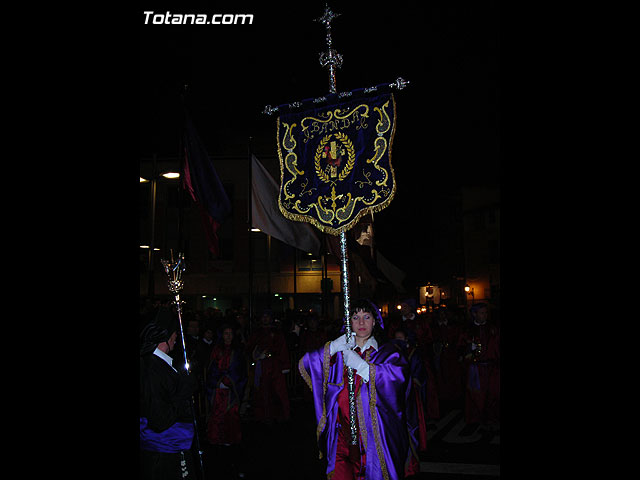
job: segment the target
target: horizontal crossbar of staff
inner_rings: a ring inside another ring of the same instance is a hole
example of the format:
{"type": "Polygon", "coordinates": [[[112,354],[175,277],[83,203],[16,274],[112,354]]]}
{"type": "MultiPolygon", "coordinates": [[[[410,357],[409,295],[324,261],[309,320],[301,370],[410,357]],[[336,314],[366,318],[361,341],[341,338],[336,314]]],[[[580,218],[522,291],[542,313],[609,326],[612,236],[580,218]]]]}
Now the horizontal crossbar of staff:
{"type": "Polygon", "coordinates": [[[330,105],[335,102],[347,98],[354,98],[374,92],[383,92],[392,89],[401,90],[405,88],[410,82],[398,77],[395,82],[381,84],[371,87],[357,89],[345,92],[328,94],[317,98],[310,98],[286,104],[282,104],[275,107],[267,105],[261,113],[271,115],[275,113],[290,111],[305,107],[305,108],[318,105],[330,105]]]}

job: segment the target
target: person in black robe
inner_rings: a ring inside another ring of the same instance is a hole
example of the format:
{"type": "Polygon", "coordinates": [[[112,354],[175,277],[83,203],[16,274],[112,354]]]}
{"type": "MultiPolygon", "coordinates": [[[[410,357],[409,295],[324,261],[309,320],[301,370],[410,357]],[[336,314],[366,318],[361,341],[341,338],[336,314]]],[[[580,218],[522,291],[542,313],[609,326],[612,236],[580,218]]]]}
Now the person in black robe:
{"type": "Polygon", "coordinates": [[[192,410],[191,398],[197,386],[193,375],[183,368],[176,369],[169,354],[173,350],[177,337],[178,325],[176,317],[169,309],[161,308],[154,321],[146,325],[141,333],[140,368],[140,478],[146,480],[165,480],[197,478],[191,448],[195,433],[192,410]]]}

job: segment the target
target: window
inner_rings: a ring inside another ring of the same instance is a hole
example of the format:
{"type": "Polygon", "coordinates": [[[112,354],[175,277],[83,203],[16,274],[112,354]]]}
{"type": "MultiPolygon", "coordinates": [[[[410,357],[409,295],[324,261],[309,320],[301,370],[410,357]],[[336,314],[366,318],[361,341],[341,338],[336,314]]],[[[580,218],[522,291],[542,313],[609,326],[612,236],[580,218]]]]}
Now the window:
{"type": "Polygon", "coordinates": [[[314,256],[309,254],[305,252],[297,251],[298,257],[297,261],[298,267],[298,271],[322,271],[322,261],[320,257],[314,256]]]}

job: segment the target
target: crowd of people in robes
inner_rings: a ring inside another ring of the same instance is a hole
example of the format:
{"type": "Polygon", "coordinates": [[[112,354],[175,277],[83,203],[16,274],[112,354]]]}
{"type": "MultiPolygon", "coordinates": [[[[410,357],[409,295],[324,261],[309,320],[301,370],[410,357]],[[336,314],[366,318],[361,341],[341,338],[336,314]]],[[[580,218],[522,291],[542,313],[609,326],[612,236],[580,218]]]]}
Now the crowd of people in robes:
{"type": "Polygon", "coordinates": [[[313,406],[317,421],[316,437],[319,455],[326,463],[326,473],[334,479],[407,479],[419,472],[419,454],[428,449],[428,433],[436,421],[452,409],[461,409],[469,428],[500,429],[500,341],[499,318],[491,318],[488,304],[474,304],[468,311],[437,307],[421,313],[414,299],[403,300],[399,308],[383,318],[375,303],[365,299],[353,301],[351,312],[353,339],[346,338],[343,320],[322,318],[315,312],[291,311],[284,315],[265,309],[251,320],[245,310],[186,312],[182,313],[188,370],[185,366],[175,310],[170,303],[141,312],[141,478],[196,478],[197,460],[190,452],[194,434],[189,420],[196,418],[205,433],[199,440],[220,451],[238,477],[242,477],[241,462],[244,424],[248,421],[274,425],[290,421],[293,397],[313,406]],[[353,368],[356,397],[358,441],[351,442],[346,375],[347,367],[353,368]]]}

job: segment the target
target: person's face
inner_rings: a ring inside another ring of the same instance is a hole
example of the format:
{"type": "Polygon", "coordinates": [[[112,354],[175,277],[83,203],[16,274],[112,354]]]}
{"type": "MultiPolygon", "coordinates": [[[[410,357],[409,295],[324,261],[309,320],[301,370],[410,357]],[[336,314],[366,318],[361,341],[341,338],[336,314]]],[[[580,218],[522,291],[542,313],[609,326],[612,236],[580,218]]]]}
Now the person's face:
{"type": "Polygon", "coordinates": [[[198,334],[198,323],[195,321],[190,321],[187,328],[187,333],[194,336],[198,334]]]}
{"type": "Polygon", "coordinates": [[[230,345],[233,339],[233,330],[230,328],[225,328],[222,335],[223,340],[225,345],[230,345]]]}
{"type": "Polygon", "coordinates": [[[405,303],[401,303],[401,314],[406,317],[410,315],[412,313],[412,309],[409,304],[405,303]]]}
{"type": "Polygon", "coordinates": [[[261,318],[262,324],[262,325],[267,326],[271,324],[271,320],[272,320],[271,316],[268,314],[263,314],[261,318]]]}
{"type": "Polygon", "coordinates": [[[488,316],[488,311],[486,307],[482,307],[476,311],[476,321],[477,323],[482,325],[482,324],[486,323],[488,316]]]}
{"type": "Polygon", "coordinates": [[[352,331],[356,333],[356,337],[358,337],[365,340],[371,336],[372,334],[375,323],[373,315],[371,313],[360,310],[353,314],[351,319],[352,323],[352,331]]]}
{"type": "Polygon", "coordinates": [[[210,329],[206,329],[204,333],[204,337],[208,340],[212,340],[214,335],[214,332],[210,329]]]}
{"type": "Polygon", "coordinates": [[[398,340],[406,341],[407,340],[405,335],[404,332],[400,331],[396,331],[395,334],[395,339],[398,340]]]}
{"type": "Polygon", "coordinates": [[[169,348],[169,351],[172,351],[175,345],[177,338],[177,332],[173,332],[172,334],[167,341],[167,344],[169,348]]]}

